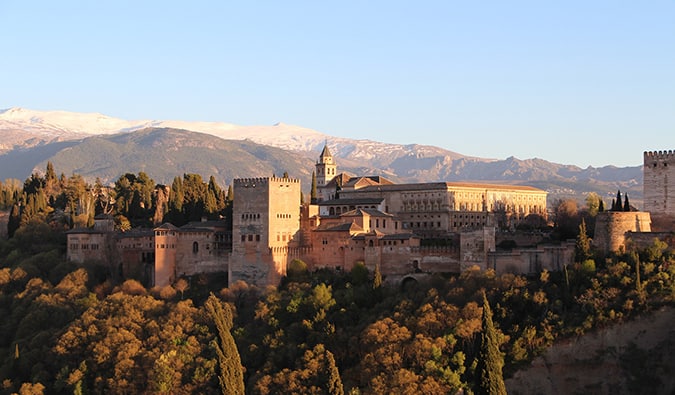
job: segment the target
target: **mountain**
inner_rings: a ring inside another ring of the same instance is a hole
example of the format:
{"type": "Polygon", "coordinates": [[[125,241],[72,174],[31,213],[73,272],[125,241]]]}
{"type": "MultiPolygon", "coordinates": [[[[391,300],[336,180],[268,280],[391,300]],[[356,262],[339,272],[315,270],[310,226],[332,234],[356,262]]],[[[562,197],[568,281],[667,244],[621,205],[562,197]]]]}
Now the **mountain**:
{"type": "Polygon", "coordinates": [[[541,159],[519,159],[512,157],[501,160],[471,157],[433,146],[390,144],[367,140],[357,140],[331,136],[306,128],[280,123],[269,126],[241,126],[228,123],[144,120],[130,121],[117,119],[100,114],[85,114],[60,111],[36,111],[18,108],[0,111],[0,179],[11,178],[25,179],[34,169],[42,171],[47,160],[51,160],[58,171],[79,173],[91,178],[97,176],[105,180],[114,180],[126,171],[145,171],[157,181],[166,182],[164,174],[179,175],[185,172],[199,173],[206,177],[212,174],[228,185],[232,177],[261,176],[286,171],[308,183],[315,159],[326,141],[337,159],[340,170],[356,174],[378,174],[399,182],[476,181],[531,185],[549,191],[551,198],[572,197],[582,200],[587,192],[597,192],[610,201],[618,189],[630,195],[631,203],[639,207],[642,201],[642,166],[620,168],[612,166],[580,168],[576,166],[557,164],[541,159]],[[299,162],[281,160],[285,156],[299,162]],[[222,155],[213,152],[222,149],[222,155]]]}
{"type": "MultiPolygon", "coordinates": [[[[220,185],[230,185],[232,178],[272,176],[274,174],[280,176],[286,171],[293,177],[310,180],[313,163],[309,158],[297,155],[289,155],[288,151],[258,144],[245,140],[224,140],[217,137],[201,133],[169,128],[148,128],[132,132],[110,135],[91,136],[64,148],[37,164],[36,168],[40,170],[45,169],[47,160],[51,161],[57,171],[67,174],[79,174],[90,180],[99,177],[103,183],[111,184],[123,174],[144,171],[158,183],[171,184],[174,177],[187,173],[201,174],[206,181],[212,174],[220,185]]],[[[53,143],[40,148],[51,147],[53,143]]]]}

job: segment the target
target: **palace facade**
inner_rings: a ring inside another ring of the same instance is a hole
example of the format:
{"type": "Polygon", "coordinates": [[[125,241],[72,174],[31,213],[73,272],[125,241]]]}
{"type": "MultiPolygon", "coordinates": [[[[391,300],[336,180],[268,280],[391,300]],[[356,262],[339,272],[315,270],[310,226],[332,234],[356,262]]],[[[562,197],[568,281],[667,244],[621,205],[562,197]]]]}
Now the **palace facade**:
{"type": "Polygon", "coordinates": [[[301,204],[301,183],[297,179],[273,177],[243,178],[232,181],[234,194],[232,228],[227,230],[223,222],[192,223],[179,228],[167,223],[151,230],[122,233],[113,231],[110,224],[98,218],[93,229],[76,229],[68,233],[68,257],[73,261],[106,260],[123,274],[143,277],[147,285],[164,286],[172,283],[182,275],[227,271],[230,284],[240,280],[257,285],[277,285],[286,272],[289,263],[296,258],[304,261],[310,269],[327,268],[349,272],[356,263],[363,263],[371,270],[377,269],[390,280],[427,273],[457,273],[469,266],[491,267],[499,271],[535,272],[552,264],[551,271],[573,259],[573,253],[538,248],[517,258],[510,254],[508,266],[499,264],[502,260],[495,247],[496,227],[512,228],[528,216],[535,215],[546,218],[546,192],[532,187],[506,185],[438,182],[430,183],[398,184],[379,176],[354,176],[337,172],[337,164],[326,144],[315,166],[317,197],[309,204],[301,204]],[[438,239],[440,243],[422,243],[423,239],[438,239]]]}

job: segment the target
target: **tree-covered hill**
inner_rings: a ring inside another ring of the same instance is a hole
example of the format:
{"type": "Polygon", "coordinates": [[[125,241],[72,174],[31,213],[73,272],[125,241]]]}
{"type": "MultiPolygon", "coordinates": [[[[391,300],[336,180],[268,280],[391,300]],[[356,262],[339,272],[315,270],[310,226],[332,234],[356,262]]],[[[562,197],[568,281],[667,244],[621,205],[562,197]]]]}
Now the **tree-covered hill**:
{"type": "MultiPolygon", "coordinates": [[[[637,319],[664,304],[672,304],[675,297],[675,268],[672,250],[659,241],[642,251],[576,264],[559,273],[543,272],[537,279],[507,274],[498,277],[492,271],[469,270],[456,277],[438,277],[408,289],[375,281],[379,277],[358,265],[349,273],[321,272],[309,273],[299,261],[277,288],[257,289],[240,282],[226,289],[223,276],[194,276],[160,289],[146,289],[134,280],[116,280],[97,264],[78,265],[64,261],[62,237],[45,224],[32,222],[19,229],[13,238],[0,244],[0,393],[220,393],[221,381],[234,378],[224,366],[241,366],[247,394],[295,393],[300,394],[479,393],[481,335],[484,328],[483,291],[491,307],[495,333],[494,338],[504,364],[503,373],[507,378],[558,340],[578,336],[628,320],[637,319]],[[211,308],[204,304],[210,291],[218,295],[216,303],[226,303],[225,328],[230,328],[238,350],[226,350],[211,308]]],[[[639,358],[624,360],[624,371],[638,377],[652,377],[643,370],[655,368],[639,358]]],[[[663,382],[648,386],[659,393],[669,393],[663,382]]],[[[611,384],[617,377],[607,376],[608,388],[619,388],[611,384]]]]}

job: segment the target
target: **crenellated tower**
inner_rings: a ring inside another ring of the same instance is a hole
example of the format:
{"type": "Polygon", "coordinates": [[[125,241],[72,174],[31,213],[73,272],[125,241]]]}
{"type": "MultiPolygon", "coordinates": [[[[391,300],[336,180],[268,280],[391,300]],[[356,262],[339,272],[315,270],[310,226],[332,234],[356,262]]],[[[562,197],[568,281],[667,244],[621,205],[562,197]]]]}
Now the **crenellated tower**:
{"type": "Polygon", "coordinates": [[[675,154],[672,149],[667,151],[650,151],[644,152],[643,180],[644,204],[644,210],[650,212],[653,220],[665,219],[666,221],[675,217],[675,154]]]}
{"type": "Polygon", "coordinates": [[[243,280],[250,284],[264,285],[277,284],[286,271],[288,257],[286,253],[289,247],[296,247],[300,241],[300,201],[301,185],[299,179],[272,177],[261,177],[233,179],[233,190],[234,196],[233,207],[232,252],[229,270],[229,280],[231,284],[238,280],[243,280]]]}

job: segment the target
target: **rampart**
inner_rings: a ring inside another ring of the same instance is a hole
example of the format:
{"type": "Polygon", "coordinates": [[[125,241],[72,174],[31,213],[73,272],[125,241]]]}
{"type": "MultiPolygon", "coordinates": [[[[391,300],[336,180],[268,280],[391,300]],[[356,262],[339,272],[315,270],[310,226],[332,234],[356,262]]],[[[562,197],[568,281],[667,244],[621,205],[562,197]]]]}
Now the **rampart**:
{"type": "Polygon", "coordinates": [[[626,232],[651,232],[651,218],[649,212],[618,212],[608,211],[599,213],[596,218],[595,233],[595,237],[593,240],[593,245],[604,253],[613,252],[619,252],[626,249],[626,232]]]}

